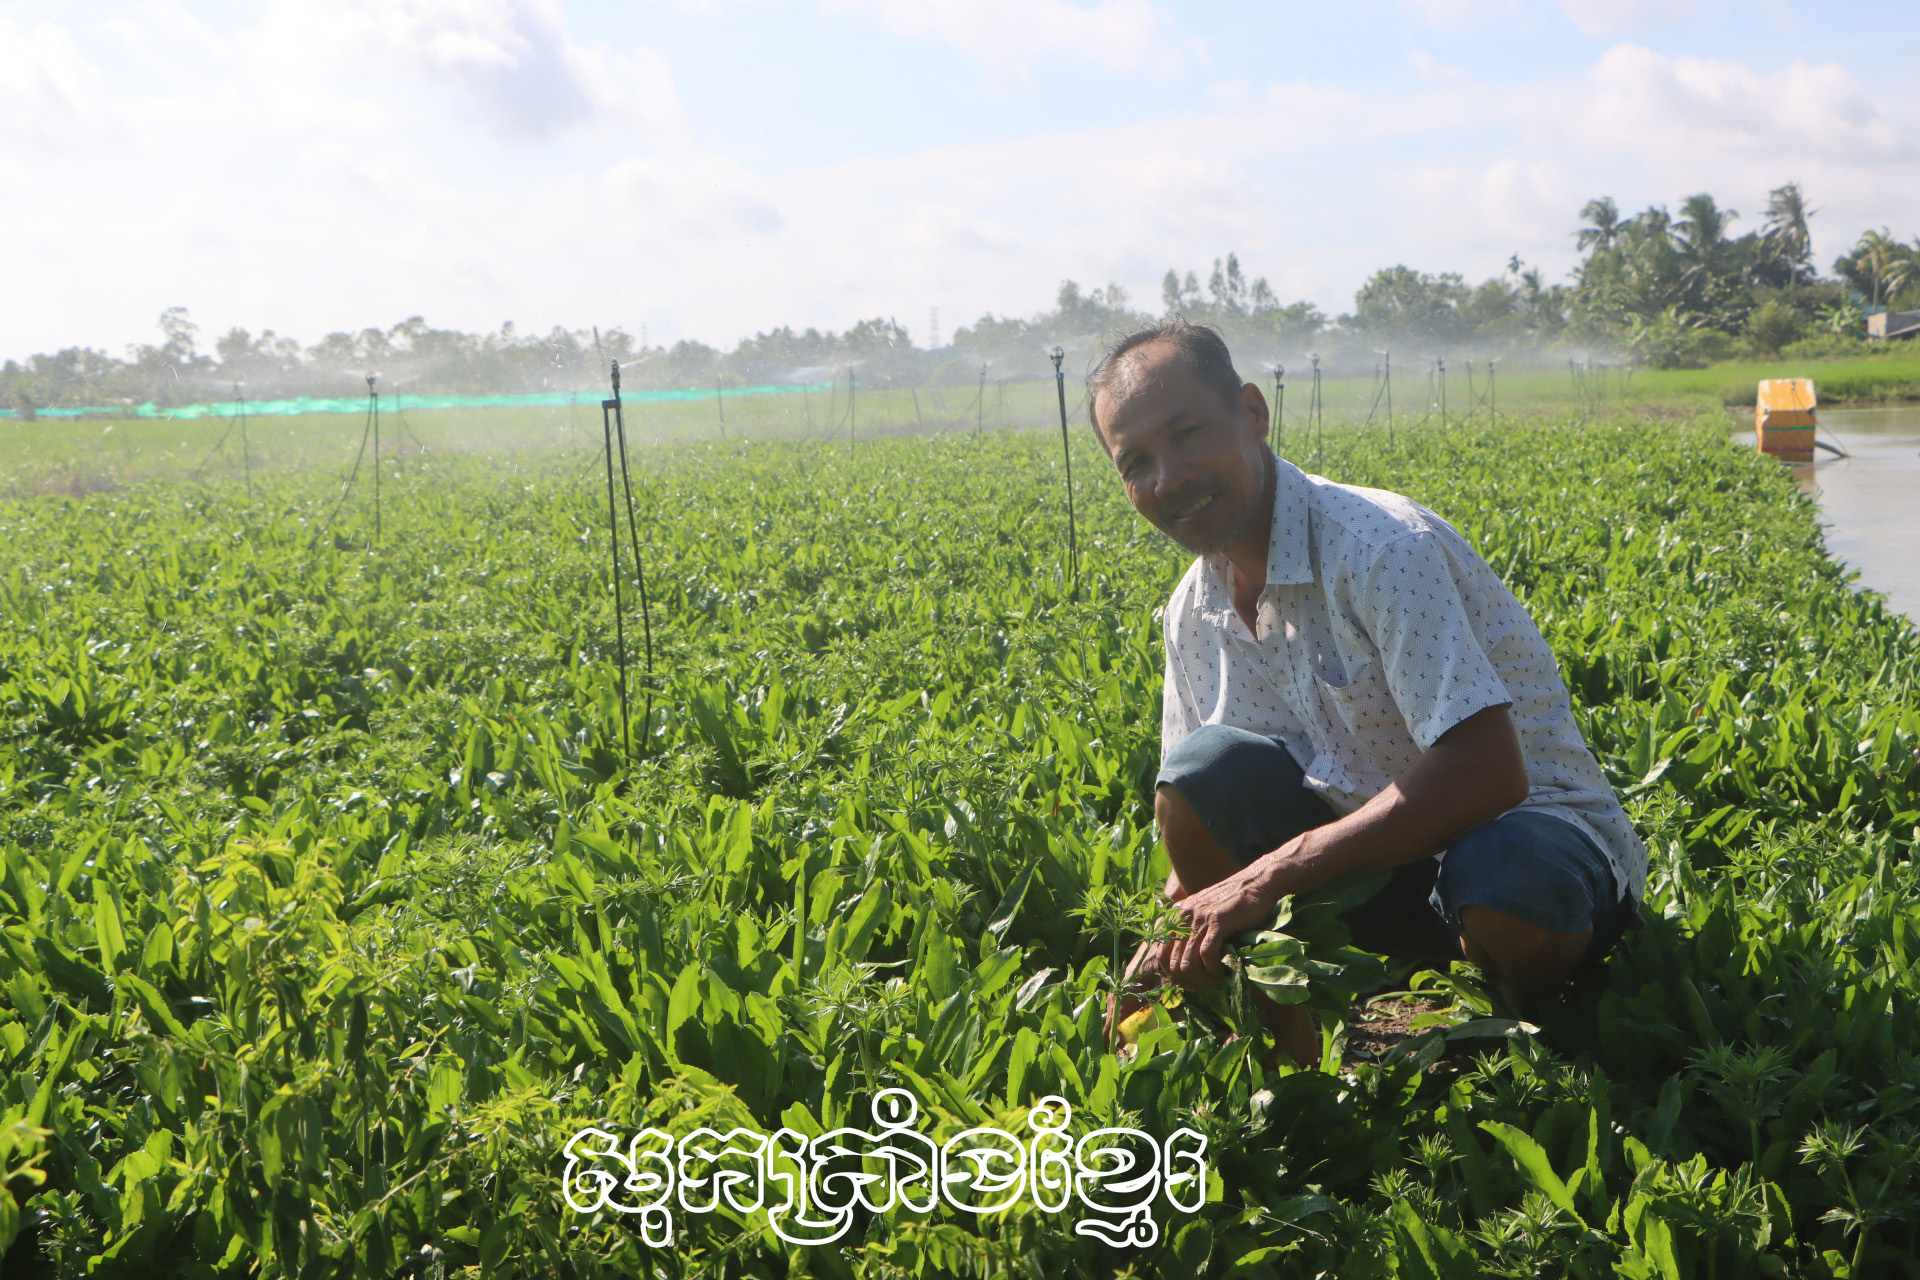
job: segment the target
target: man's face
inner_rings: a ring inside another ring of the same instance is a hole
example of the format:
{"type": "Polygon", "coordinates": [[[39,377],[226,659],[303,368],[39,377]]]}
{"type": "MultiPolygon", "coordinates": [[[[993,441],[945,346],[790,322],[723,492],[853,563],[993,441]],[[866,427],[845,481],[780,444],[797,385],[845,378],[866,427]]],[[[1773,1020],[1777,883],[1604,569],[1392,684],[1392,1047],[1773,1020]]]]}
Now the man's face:
{"type": "Polygon", "coordinates": [[[1261,521],[1270,468],[1265,459],[1266,408],[1259,389],[1248,384],[1234,403],[1225,402],[1214,389],[1196,380],[1170,345],[1150,342],[1129,354],[1121,377],[1100,393],[1094,406],[1104,439],[1132,506],[1148,521],[1189,552],[1202,556],[1226,551],[1261,521]]]}

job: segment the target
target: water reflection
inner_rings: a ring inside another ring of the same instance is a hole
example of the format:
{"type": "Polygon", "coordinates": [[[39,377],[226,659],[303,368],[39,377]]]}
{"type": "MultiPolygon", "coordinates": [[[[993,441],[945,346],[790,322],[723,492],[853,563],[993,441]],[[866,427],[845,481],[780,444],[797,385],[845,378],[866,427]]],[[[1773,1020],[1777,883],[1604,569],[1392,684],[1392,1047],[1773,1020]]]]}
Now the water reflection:
{"type": "MultiPolygon", "coordinates": [[[[1920,621],[1920,453],[1920,407],[1904,406],[1885,409],[1823,409],[1819,412],[1820,438],[1838,443],[1853,456],[1840,460],[1821,453],[1819,461],[1790,467],[1805,492],[1819,504],[1827,530],[1826,545],[1835,556],[1861,571],[1861,585],[1886,593],[1892,606],[1920,621]]],[[[1753,439],[1751,431],[1742,434],[1749,446],[1753,439]]]]}

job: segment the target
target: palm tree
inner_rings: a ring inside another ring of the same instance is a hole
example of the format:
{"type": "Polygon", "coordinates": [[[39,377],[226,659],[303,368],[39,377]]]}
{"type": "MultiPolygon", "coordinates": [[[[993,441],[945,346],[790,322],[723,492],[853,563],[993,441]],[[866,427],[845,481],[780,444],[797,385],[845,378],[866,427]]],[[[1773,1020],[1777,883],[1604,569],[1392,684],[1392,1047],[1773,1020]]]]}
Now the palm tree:
{"type": "Polygon", "coordinates": [[[1623,229],[1623,224],[1617,205],[1611,197],[1603,197],[1588,201],[1580,216],[1591,225],[1576,232],[1577,248],[1583,252],[1592,249],[1605,251],[1613,248],[1623,229]]]}
{"type": "Polygon", "coordinates": [[[1911,269],[1906,261],[1905,246],[1893,238],[1889,230],[1883,227],[1877,230],[1868,230],[1861,235],[1851,256],[1872,282],[1870,306],[1880,306],[1884,291],[1890,294],[1903,284],[1911,269]]]}
{"type": "Polygon", "coordinates": [[[1803,192],[1797,182],[1790,182],[1769,193],[1766,219],[1763,228],[1766,241],[1776,258],[1787,265],[1791,275],[1797,278],[1809,274],[1808,265],[1811,254],[1811,243],[1808,219],[1817,211],[1807,208],[1803,192]]]}
{"type": "Polygon", "coordinates": [[[1641,239],[1646,242],[1667,242],[1672,238],[1673,222],[1671,215],[1664,206],[1652,206],[1634,218],[1632,224],[1641,239]]]}
{"type": "Polygon", "coordinates": [[[1681,205],[1682,217],[1673,224],[1681,251],[1695,266],[1708,267],[1716,261],[1726,241],[1726,230],[1739,215],[1736,211],[1720,208],[1710,194],[1701,193],[1687,198],[1681,205]]]}

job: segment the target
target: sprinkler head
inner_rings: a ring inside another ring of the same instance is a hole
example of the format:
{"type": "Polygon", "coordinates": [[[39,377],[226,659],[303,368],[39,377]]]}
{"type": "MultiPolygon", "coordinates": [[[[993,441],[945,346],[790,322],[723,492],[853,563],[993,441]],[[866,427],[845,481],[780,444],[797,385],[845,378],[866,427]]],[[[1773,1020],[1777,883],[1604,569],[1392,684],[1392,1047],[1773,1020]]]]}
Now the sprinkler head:
{"type": "Polygon", "coordinates": [[[1063,346],[1055,345],[1049,354],[1051,359],[1055,366],[1057,375],[1061,373],[1065,354],[1063,346]]]}
{"type": "Polygon", "coordinates": [[[365,376],[365,380],[369,388],[370,393],[372,392],[374,385],[379,376],[376,372],[368,372],[365,376]]]}
{"type": "Polygon", "coordinates": [[[611,361],[611,383],[613,391],[617,394],[620,388],[620,368],[618,360],[611,361]]]}

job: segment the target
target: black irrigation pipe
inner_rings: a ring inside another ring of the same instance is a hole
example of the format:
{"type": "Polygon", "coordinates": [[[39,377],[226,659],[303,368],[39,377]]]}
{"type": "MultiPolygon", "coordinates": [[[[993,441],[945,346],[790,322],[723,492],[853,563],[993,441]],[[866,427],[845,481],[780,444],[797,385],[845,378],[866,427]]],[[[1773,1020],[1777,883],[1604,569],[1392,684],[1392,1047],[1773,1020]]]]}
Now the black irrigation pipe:
{"type": "Polygon", "coordinates": [[[1056,382],[1066,478],[1067,509],[1069,524],[1069,560],[1071,580],[1071,599],[1078,601],[1077,526],[1074,508],[1070,442],[1067,409],[1064,395],[1063,348],[1055,345],[1050,354],[1056,373],[1056,382]]]}
{"type": "Polygon", "coordinates": [[[327,533],[354,490],[370,436],[376,444],[375,483],[376,544],[380,533],[377,450],[378,452],[378,396],[374,390],[375,374],[368,374],[369,406],[361,443],[351,472],[343,487],[340,499],[315,536],[315,544],[327,533]]]}
{"type": "Polygon", "coordinates": [[[633,758],[623,598],[619,557],[619,523],[614,481],[614,458],[617,447],[626,508],[629,538],[641,603],[645,651],[646,701],[643,717],[643,751],[650,728],[653,701],[654,669],[649,608],[643,566],[637,540],[637,521],[631,488],[620,386],[619,364],[610,361],[611,398],[602,401],[610,537],[609,542],[615,607],[617,682],[621,705],[621,721],[624,753],[630,762],[633,758]]]}
{"type": "MultiPolygon", "coordinates": [[[[1487,363],[1487,390],[1483,393],[1476,388],[1472,372],[1473,360],[1467,360],[1467,374],[1471,402],[1487,407],[1490,421],[1497,424],[1497,397],[1495,393],[1495,368],[1498,358],[1488,358],[1487,363]]],[[[1471,408],[1467,417],[1473,416],[1471,408]]]]}
{"type": "Polygon", "coordinates": [[[1394,424],[1392,402],[1391,362],[1390,351],[1379,349],[1375,352],[1384,356],[1380,370],[1381,382],[1374,395],[1364,426],[1371,425],[1384,397],[1389,448],[1394,447],[1394,424]]]}
{"type": "MultiPolygon", "coordinates": [[[[1377,363],[1375,373],[1375,385],[1369,404],[1369,411],[1361,425],[1363,429],[1373,423],[1383,398],[1385,385],[1382,379],[1382,367],[1377,363]]],[[[1391,445],[1391,428],[1389,424],[1389,439],[1391,445]]]]}
{"type": "Polygon", "coordinates": [[[250,454],[246,431],[247,418],[244,398],[235,383],[235,400],[238,410],[227,430],[198,466],[188,473],[191,477],[199,475],[211,461],[224,447],[236,430],[240,433],[248,500],[251,505],[254,498],[251,476],[250,454]]]}
{"type": "MultiPolygon", "coordinates": [[[[401,403],[401,393],[395,392],[393,396],[394,405],[393,412],[401,431],[412,440],[419,453],[428,453],[429,449],[411,427],[409,422],[405,419],[401,403]]],[[[573,416],[574,405],[569,405],[570,416],[573,416]]]]}

